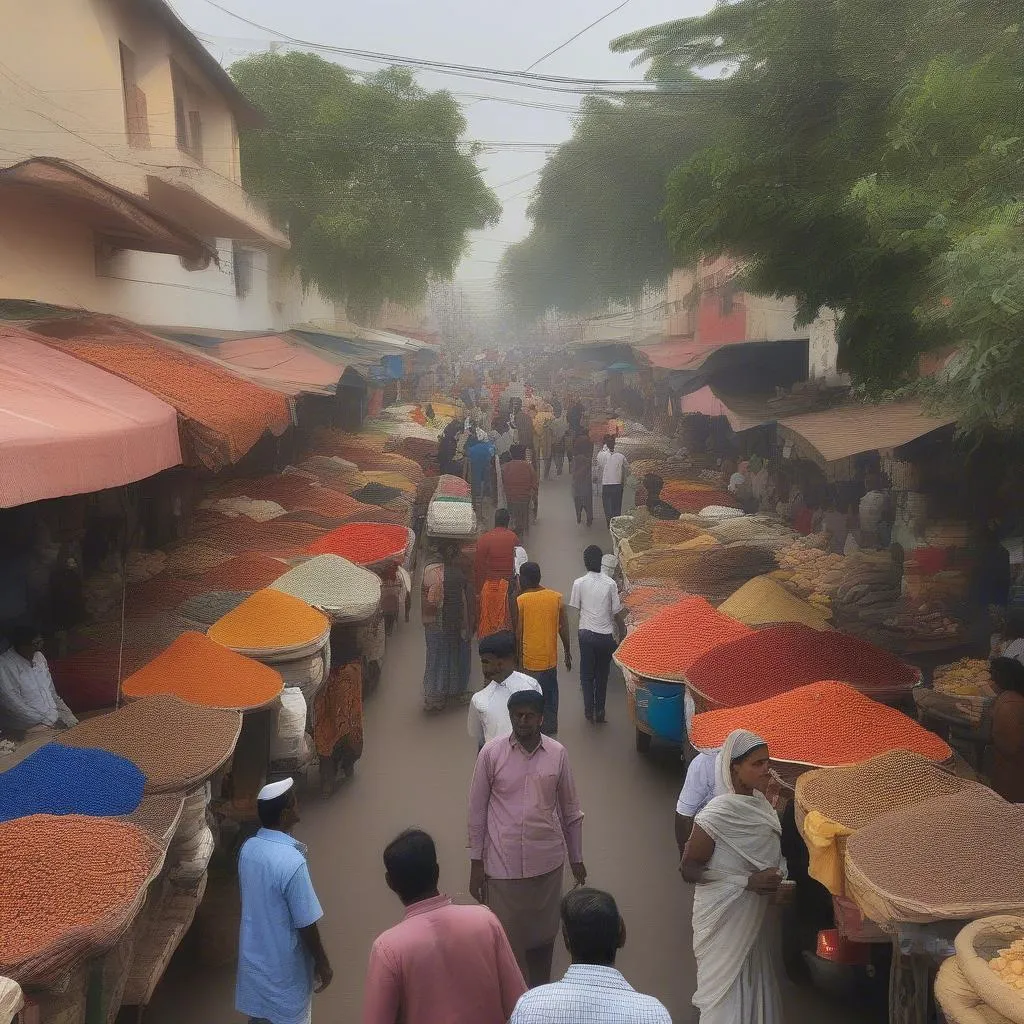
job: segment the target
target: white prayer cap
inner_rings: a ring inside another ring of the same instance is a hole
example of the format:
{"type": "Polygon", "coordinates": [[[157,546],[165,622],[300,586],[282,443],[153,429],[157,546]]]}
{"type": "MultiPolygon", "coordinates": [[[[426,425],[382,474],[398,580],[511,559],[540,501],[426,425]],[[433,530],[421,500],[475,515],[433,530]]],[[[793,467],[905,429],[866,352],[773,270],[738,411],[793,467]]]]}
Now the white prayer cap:
{"type": "Polygon", "coordinates": [[[260,791],[257,797],[258,801],[271,801],[285,794],[294,786],[294,780],[290,777],[265,785],[260,791]]]}

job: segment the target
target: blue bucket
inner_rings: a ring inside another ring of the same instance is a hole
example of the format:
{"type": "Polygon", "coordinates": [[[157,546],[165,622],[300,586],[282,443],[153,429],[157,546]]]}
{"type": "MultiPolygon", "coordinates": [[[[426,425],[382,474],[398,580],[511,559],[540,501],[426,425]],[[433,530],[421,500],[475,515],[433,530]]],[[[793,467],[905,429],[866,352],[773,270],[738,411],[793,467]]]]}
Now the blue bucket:
{"type": "Polygon", "coordinates": [[[680,744],[682,743],[684,714],[683,701],[684,687],[677,685],[665,684],[648,681],[644,684],[648,692],[646,715],[647,725],[658,738],[680,744]]]}

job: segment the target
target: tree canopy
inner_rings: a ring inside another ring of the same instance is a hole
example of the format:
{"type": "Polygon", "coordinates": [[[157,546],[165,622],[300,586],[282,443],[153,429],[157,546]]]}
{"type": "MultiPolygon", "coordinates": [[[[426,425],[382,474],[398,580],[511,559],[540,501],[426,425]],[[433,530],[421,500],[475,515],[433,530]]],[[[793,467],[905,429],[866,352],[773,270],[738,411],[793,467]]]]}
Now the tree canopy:
{"type": "Polygon", "coordinates": [[[586,311],[610,301],[627,302],[639,296],[647,284],[662,283],[671,269],[673,260],[665,225],[660,221],[668,172],[700,145],[695,120],[679,97],[661,92],[614,99],[590,96],[584,99],[570,140],[558,147],[544,167],[528,213],[534,225],[529,237],[507,250],[499,270],[499,283],[521,315],[536,316],[552,309],[571,314],[586,311]]]}
{"type": "Polygon", "coordinates": [[[266,126],[245,131],[240,138],[244,185],[290,227],[293,257],[305,284],[315,283],[324,296],[346,304],[356,317],[370,313],[387,300],[408,304],[423,298],[430,278],[450,278],[464,251],[467,233],[498,221],[500,204],[479,175],[474,147],[461,141],[467,126],[458,104],[446,91],[428,92],[419,87],[405,69],[390,68],[358,82],[340,66],[305,52],[261,53],[235,63],[230,70],[241,91],[266,114],[266,126]]]}
{"type": "Polygon", "coordinates": [[[755,291],[796,297],[805,321],[826,305],[841,310],[841,361],[867,389],[892,389],[914,378],[920,353],[953,343],[961,350],[948,371],[925,389],[936,399],[953,405],[966,425],[1024,423],[1024,369],[1024,266],[1020,230],[1024,191],[1024,142],[1020,116],[1024,79],[1019,11],[1006,0],[967,5],[951,0],[843,3],[825,0],[733,0],[702,16],[661,25],[618,40],[612,48],[637,52],[655,80],[696,82],[717,104],[704,147],[671,173],[664,214],[675,258],[686,262],[727,252],[745,261],[748,286],[755,291]]]}

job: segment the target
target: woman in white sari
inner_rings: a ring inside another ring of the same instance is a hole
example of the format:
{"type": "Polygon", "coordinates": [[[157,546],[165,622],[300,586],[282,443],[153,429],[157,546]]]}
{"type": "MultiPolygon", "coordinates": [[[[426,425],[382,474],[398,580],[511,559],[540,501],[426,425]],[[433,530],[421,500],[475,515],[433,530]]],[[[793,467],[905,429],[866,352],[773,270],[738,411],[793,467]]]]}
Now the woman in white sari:
{"type": "Polygon", "coordinates": [[[692,1002],[700,1011],[701,1024],[781,1024],[782,1016],[766,916],[769,904],[778,897],[787,868],[781,853],[781,823],[765,794],[771,783],[768,748],[764,739],[744,730],[736,730],[726,739],[718,759],[716,791],[718,795],[698,814],[680,866],[683,878],[695,885],[693,927],[698,986],[692,1002]]]}

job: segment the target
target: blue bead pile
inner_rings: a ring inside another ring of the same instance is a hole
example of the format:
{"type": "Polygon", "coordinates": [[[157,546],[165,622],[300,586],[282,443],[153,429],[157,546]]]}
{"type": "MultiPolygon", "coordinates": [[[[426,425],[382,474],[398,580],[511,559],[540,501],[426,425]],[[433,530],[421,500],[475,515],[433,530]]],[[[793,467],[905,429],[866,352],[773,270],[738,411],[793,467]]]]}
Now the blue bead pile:
{"type": "Polygon", "coordinates": [[[91,816],[118,816],[133,813],[142,801],[145,778],[143,772],[131,761],[103,750],[74,748],[57,743],[49,743],[39,748],[18,764],[0,775],[0,822],[36,814],[77,814],[91,816]]]}

